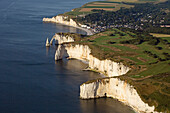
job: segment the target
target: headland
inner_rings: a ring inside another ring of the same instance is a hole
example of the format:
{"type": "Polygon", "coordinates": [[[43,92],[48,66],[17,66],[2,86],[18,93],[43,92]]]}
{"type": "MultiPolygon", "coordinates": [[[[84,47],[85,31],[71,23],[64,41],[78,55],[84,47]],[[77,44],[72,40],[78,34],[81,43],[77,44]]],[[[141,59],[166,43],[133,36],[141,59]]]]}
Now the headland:
{"type": "MultiPolygon", "coordinates": [[[[169,102],[170,75],[169,66],[170,62],[169,47],[168,37],[155,37],[146,32],[141,32],[142,27],[138,26],[133,27],[133,26],[117,25],[111,27],[103,26],[96,26],[100,24],[91,21],[87,21],[89,17],[92,17],[97,15],[101,16],[100,13],[103,15],[111,13],[109,12],[104,12],[113,8],[113,4],[120,7],[114,10],[117,11],[122,10],[124,11],[121,7],[128,5],[125,10],[138,7],[140,1],[135,1],[126,3],[123,1],[119,2],[115,1],[103,1],[99,2],[94,2],[86,4],[80,8],[75,9],[70,12],[65,13],[61,15],[56,16],[52,18],[44,18],[43,21],[50,22],[54,22],[63,24],[75,27],[88,29],[94,32],[95,34],[85,37],[84,36],[77,38],[78,33],[73,36],[69,34],[65,33],[59,34],[54,38],[59,45],[55,55],[55,60],[60,60],[64,58],[84,60],[88,62],[90,70],[104,74],[107,77],[99,79],[85,82],[80,87],[80,98],[85,99],[97,98],[104,97],[111,97],[119,100],[127,105],[132,107],[135,111],[140,112],[153,113],[162,112],[169,112],[169,102]],[[84,21],[83,18],[88,18],[86,19],[84,21]],[[102,5],[106,5],[107,3],[107,7],[102,5]],[[86,12],[83,11],[86,9],[86,12]],[[81,21],[78,19],[82,19],[81,21]]],[[[158,4],[164,1],[153,1],[158,4]]],[[[144,0],[141,5],[143,6],[143,2],[148,2],[144,0]]]]}

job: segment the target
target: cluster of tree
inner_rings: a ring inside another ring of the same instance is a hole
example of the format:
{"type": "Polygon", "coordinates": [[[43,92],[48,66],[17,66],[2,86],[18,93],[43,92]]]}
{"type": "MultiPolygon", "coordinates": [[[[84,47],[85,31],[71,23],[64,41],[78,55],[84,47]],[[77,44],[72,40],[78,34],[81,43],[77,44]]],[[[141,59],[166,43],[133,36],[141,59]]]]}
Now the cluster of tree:
{"type": "Polygon", "coordinates": [[[115,31],[115,34],[119,34],[121,36],[125,36],[125,34],[118,31],[115,31]]]}
{"type": "Polygon", "coordinates": [[[162,50],[162,47],[154,47],[158,50],[162,50]]]}
{"type": "MultiPolygon", "coordinates": [[[[102,10],[93,10],[95,13],[90,14],[85,16],[86,17],[79,17],[78,16],[77,21],[87,24],[88,24],[92,26],[104,26],[108,27],[112,26],[117,27],[125,27],[138,30],[142,30],[151,32],[155,32],[160,33],[158,32],[170,34],[170,29],[168,28],[161,28],[160,25],[170,25],[170,12],[167,10],[170,10],[170,0],[166,1],[167,2],[156,4],[149,3],[141,4],[137,4],[133,3],[134,7],[132,8],[126,9],[128,8],[122,8],[119,10],[115,12],[111,12],[102,10]]],[[[125,4],[129,4],[131,3],[127,3],[125,4]]]]}
{"type": "Polygon", "coordinates": [[[110,44],[115,44],[117,42],[110,41],[106,43],[110,44]]]}
{"type": "MultiPolygon", "coordinates": [[[[168,28],[156,27],[150,26],[152,27],[149,27],[143,30],[148,32],[151,33],[158,33],[162,34],[162,33],[166,34],[170,34],[170,28],[168,28]]],[[[169,16],[169,18],[170,18],[170,17],[169,16]]]]}
{"type": "Polygon", "coordinates": [[[131,34],[127,32],[127,33],[134,38],[136,39],[134,39],[125,41],[121,41],[120,43],[129,44],[136,44],[134,45],[138,44],[136,45],[143,43],[144,42],[148,42],[149,45],[158,45],[160,43],[164,44],[170,47],[170,42],[169,42],[165,39],[154,37],[151,35],[150,35],[146,32],[133,30],[133,29],[124,28],[120,28],[120,30],[125,32],[128,31],[132,32],[133,33],[137,35],[131,35],[133,34],[130,35],[131,34]]]}
{"type": "Polygon", "coordinates": [[[154,58],[159,58],[159,56],[155,54],[151,53],[153,52],[148,51],[144,51],[144,53],[149,55],[150,56],[154,58]]]}
{"type": "Polygon", "coordinates": [[[158,38],[154,38],[148,42],[148,44],[153,45],[157,45],[161,42],[160,41],[158,38]]]}
{"type": "Polygon", "coordinates": [[[125,40],[127,41],[120,41],[121,44],[131,44],[138,45],[143,43],[145,41],[142,39],[137,38],[139,39],[125,40]]]}
{"type": "Polygon", "coordinates": [[[144,53],[149,55],[150,56],[154,58],[157,58],[159,62],[160,61],[165,61],[170,60],[170,55],[169,54],[164,52],[163,54],[165,57],[166,58],[161,58],[157,55],[153,53],[150,51],[144,51],[144,53]]]}
{"type": "Polygon", "coordinates": [[[164,55],[166,60],[170,60],[170,54],[165,52],[162,54],[164,55]]]}

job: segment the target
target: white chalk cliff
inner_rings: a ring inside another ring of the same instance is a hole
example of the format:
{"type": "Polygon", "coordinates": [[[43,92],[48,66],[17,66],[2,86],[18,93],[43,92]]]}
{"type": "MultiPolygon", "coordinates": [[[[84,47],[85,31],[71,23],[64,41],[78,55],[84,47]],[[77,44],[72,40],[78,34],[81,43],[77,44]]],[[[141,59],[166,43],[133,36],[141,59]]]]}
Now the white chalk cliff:
{"type": "Polygon", "coordinates": [[[85,28],[80,27],[81,25],[82,24],[78,23],[71,18],[70,18],[67,16],[60,15],[50,18],[43,18],[43,22],[51,22],[55,23],[62,24],[69,26],[75,27],[79,29],[83,30],[88,33],[86,34],[88,35],[93,35],[93,32],[92,31],[85,28]]]}
{"type": "Polygon", "coordinates": [[[122,102],[126,104],[127,105],[131,106],[135,111],[141,113],[145,113],[143,112],[148,113],[154,112],[157,113],[154,111],[155,107],[154,106],[150,106],[146,103],[143,102],[137,92],[135,88],[124,81],[121,80],[117,78],[104,78],[106,79],[96,80],[91,82],[83,83],[80,87],[80,98],[85,99],[95,98],[104,97],[111,97],[117,99],[122,102]]]}
{"type": "Polygon", "coordinates": [[[148,113],[152,112],[157,113],[154,111],[155,107],[154,106],[150,106],[142,101],[135,88],[129,84],[117,78],[112,78],[113,77],[122,75],[127,73],[130,69],[129,67],[125,66],[121,63],[119,63],[109,60],[99,60],[99,59],[92,56],[91,53],[91,49],[86,45],[78,45],[67,44],[63,45],[60,45],[57,50],[55,56],[55,60],[59,60],[65,57],[73,58],[83,60],[85,60],[89,62],[89,67],[91,70],[95,70],[106,75],[111,78],[105,78],[100,80],[95,80],[91,82],[83,83],[80,87],[80,98],[85,99],[95,98],[107,96],[105,97],[111,97],[117,99],[122,102],[132,107],[135,111],[140,112],[144,112],[148,113]]]}
{"type": "Polygon", "coordinates": [[[107,60],[100,60],[96,58],[91,55],[91,49],[86,45],[75,45],[68,44],[64,45],[64,47],[60,47],[60,45],[58,48],[55,55],[55,60],[58,60],[68,56],[69,58],[73,58],[81,60],[85,60],[89,62],[89,68],[92,70],[94,70],[109,76],[110,77],[122,75],[128,72],[130,69],[129,67],[125,66],[121,63],[119,63],[109,60],[105,59],[107,60]],[[58,51],[62,51],[61,50],[65,52],[63,53],[62,53],[58,51]]]}
{"type": "Polygon", "coordinates": [[[62,44],[68,42],[74,42],[74,38],[73,37],[69,35],[59,34],[56,33],[52,38],[50,42],[51,46],[53,42],[53,40],[55,40],[55,44],[62,44]]]}
{"type": "Polygon", "coordinates": [[[50,18],[43,18],[43,21],[46,22],[52,22],[66,25],[76,27],[78,27],[78,24],[72,19],[67,16],[65,16],[59,15],[61,16],[57,16],[50,18]]]}

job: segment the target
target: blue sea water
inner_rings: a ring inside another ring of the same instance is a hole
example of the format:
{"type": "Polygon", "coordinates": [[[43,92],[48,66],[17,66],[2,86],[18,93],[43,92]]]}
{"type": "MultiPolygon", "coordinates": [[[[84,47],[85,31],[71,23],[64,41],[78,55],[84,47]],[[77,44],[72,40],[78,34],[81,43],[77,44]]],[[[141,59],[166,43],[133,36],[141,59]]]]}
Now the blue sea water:
{"type": "Polygon", "coordinates": [[[54,60],[54,56],[56,48],[55,46],[49,48],[49,49],[45,47],[45,41],[47,37],[51,38],[56,32],[73,32],[80,33],[84,34],[86,32],[74,28],[58,24],[47,23],[43,23],[42,20],[43,17],[51,17],[65,12],[82,5],[85,3],[92,1],[93,0],[0,0],[0,69],[0,113],[129,113],[133,112],[130,108],[117,101],[113,99],[107,98],[84,100],[79,99],[79,86],[84,82],[93,79],[99,78],[102,76],[93,72],[89,72],[81,71],[88,65],[76,60],[67,60],[56,62],[54,60]]]}

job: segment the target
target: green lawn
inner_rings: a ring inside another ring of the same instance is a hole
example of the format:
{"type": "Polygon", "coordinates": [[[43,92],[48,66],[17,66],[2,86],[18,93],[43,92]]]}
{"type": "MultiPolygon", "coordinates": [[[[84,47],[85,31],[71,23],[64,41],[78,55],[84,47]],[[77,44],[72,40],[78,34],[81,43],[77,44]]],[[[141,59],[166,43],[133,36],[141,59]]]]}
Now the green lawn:
{"type": "Polygon", "coordinates": [[[86,7],[82,7],[85,8],[116,8],[113,6],[84,6],[86,7]]]}
{"type": "MultiPolygon", "coordinates": [[[[123,61],[122,62],[127,65],[134,65],[138,66],[142,65],[149,69],[146,72],[146,70],[142,72],[135,72],[136,75],[141,75],[137,78],[150,75],[149,73],[152,73],[155,69],[154,74],[158,74],[163,72],[167,72],[169,70],[165,69],[164,71],[159,71],[166,67],[166,69],[168,65],[167,61],[159,61],[159,59],[166,59],[166,56],[162,53],[170,53],[169,48],[169,46],[160,42],[159,44],[155,45],[151,45],[150,46],[149,41],[146,41],[141,44],[133,45],[135,44],[121,44],[122,40],[123,41],[133,40],[138,38],[138,36],[136,33],[128,31],[129,30],[123,31],[122,31],[118,29],[111,29],[113,30],[108,30],[104,32],[97,34],[96,34],[93,36],[87,37],[83,39],[82,40],[80,43],[86,44],[90,46],[92,50],[92,54],[100,59],[110,59],[114,60],[114,58],[115,58],[117,62],[123,61]],[[164,66],[161,68],[159,68],[159,65],[156,65],[156,67],[154,67],[154,63],[155,63],[160,64],[164,66]],[[150,53],[154,55],[151,55],[144,53],[144,51],[147,51],[152,52],[150,53]],[[157,49],[157,47],[161,47],[162,48],[161,50],[157,49]],[[152,56],[155,55],[156,55],[156,57],[152,56]]],[[[144,34],[141,36],[145,37],[149,37],[144,34]]],[[[131,76],[129,72],[130,77],[134,75],[134,71],[131,76]]]]}
{"type": "MultiPolygon", "coordinates": [[[[169,100],[170,91],[169,93],[170,85],[169,87],[170,79],[170,54],[169,56],[170,50],[169,51],[170,45],[160,41],[157,45],[148,44],[153,40],[155,40],[155,38],[149,35],[144,33],[141,35],[140,34],[135,31],[128,29],[111,29],[104,32],[96,34],[92,36],[86,37],[75,43],[88,45],[91,48],[92,52],[91,54],[101,60],[108,59],[112,60],[116,62],[121,62],[131,68],[131,70],[126,74],[122,76],[119,76],[120,79],[125,81],[134,86],[143,101],[147,103],[151,106],[155,105],[155,109],[156,111],[169,112],[170,110],[169,106],[170,98],[169,100]],[[145,40],[143,43],[139,44],[122,44],[122,41],[127,41],[137,39],[142,36],[145,40]],[[149,50],[150,54],[143,52],[149,50]],[[158,58],[153,57],[152,55],[154,55],[156,54],[158,58]],[[161,47],[161,50],[157,49],[157,47],[161,47]],[[163,55],[164,52],[168,56],[163,55]],[[165,99],[166,97],[167,99],[163,101],[162,99],[165,99]],[[158,59],[161,58],[162,60],[158,59]]],[[[167,38],[163,38],[166,39],[167,41],[167,38]]],[[[159,37],[158,40],[160,40],[159,37]]]]}

